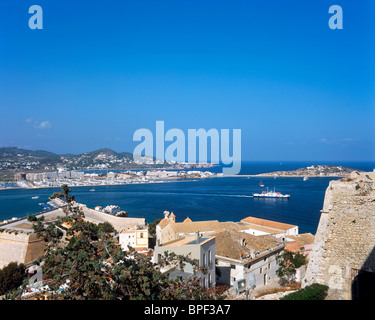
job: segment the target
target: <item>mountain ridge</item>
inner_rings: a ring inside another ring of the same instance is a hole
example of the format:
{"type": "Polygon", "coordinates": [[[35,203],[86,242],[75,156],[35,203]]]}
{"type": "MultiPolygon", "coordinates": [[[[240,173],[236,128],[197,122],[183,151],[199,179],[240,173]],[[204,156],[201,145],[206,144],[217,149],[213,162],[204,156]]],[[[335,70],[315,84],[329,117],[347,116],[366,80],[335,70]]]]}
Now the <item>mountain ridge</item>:
{"type": "MultiPolygon", "coordinates": [[[[43,150],[29,150],[16,147],[0,147],[0,171],[10,171],[14,172],[18,171],[53,170],[60,168],[71,170],[96,169],[116,169],[139,168],[140,166],[134,162],[132,153],[128,152],[117,152],[109,148],[104,148],[77,154],[58,154],[43,150]]],[[[171,164],[165,163],[157,165],[160,167],[169,167],[171,164]]],[[[154,163],[149,163],[141,166],[153,168],[154,163]]]]}

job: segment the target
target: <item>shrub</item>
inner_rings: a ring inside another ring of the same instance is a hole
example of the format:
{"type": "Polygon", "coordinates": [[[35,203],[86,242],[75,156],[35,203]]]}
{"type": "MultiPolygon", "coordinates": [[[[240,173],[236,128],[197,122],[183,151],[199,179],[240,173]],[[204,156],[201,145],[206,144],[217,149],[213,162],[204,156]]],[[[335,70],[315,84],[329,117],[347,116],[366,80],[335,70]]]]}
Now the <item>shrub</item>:
{"type": "Polygon", "coordinates": [[[114,232],[115,229],[114,228],[112,224],[106,221],[107,222],[101,223],[98,225],[99,229],[100,230],[106,233],[110,233],[114,232]]]}
{"type": "Polygon", "coordinates": [[[16,289],[22,284],[23,280],[26,276],[25,270],[25,266],[23,264],[19,264],[19,265],[15,262],[11,262],[6,266],[2,269],[0,271],[0,295],[3,295],[15,289],[16,289]]]}
{"type": "Polygon", "coordinates": [[[305,256],[298,252],[296,253],[286,250],[285,250],[283,254],[277,258],[279,267],[276,271],[277,276],[280,278],[280,282],[289,284],[293,282],[296,272],[296,270],[307,263],[307,260],[305,256]]]}
{"type": "Polygon", "coordinates": [[[327,295],[329,287],[325,285],[317,284],[319,283],[315,283],[313,284],[295,292],[280,298],[280,300],[324,300],[327,295]]]}

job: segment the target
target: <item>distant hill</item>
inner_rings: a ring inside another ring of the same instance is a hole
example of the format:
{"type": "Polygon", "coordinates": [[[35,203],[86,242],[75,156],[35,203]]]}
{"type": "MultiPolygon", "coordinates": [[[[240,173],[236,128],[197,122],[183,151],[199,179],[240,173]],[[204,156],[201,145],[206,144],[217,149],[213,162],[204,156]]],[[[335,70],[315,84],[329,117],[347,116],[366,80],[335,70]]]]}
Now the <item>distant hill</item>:
{"type": "MultiPolygon", "coordinates": [[[[139,168],[139,165],[135,164],[133,160],[133,154],[128,152],[122,152],[118,153],[112,149],[106,148],[96,150],[80,154],[61,154],[61,155],[46,151],[40,150],[27,150],[16,147],[0,147],[0,171],[9,171],[13,172],[22,171],[36,171],[45,170],[43,171],[56,170],[59,168],[64,168],[70,170],[97,169],[124,169],[139,168]]],[[[158,164],[158,167],[170,167],[170,165],[166,163],[163,165],[158,164]]],[[[157,165],[150,164],[142,166],[151,168],[157,165]]]]}
{"type": "Polygon", "coordinates": [[[35,150],[27,150],[16,147],[1,147],[0,150],[0,159],[3,158],[11,158],[18,157],[19,155],[37,158],[52,158],[56,159],[59,158],[59,155],[47,151],[39,150],[33,151],[35,150]]]}
{"type": "Polygon", "coordinates": [[[347,176],[354,171],[363,172],[360,170],[340,166],[326,165],[312,165],[312,166],[291,171],[279,171],[267,173],[258,174],[257,176],[269,176],[292,177],[317,177],[321,176],[332,177],[343,177],[347,176]]]}

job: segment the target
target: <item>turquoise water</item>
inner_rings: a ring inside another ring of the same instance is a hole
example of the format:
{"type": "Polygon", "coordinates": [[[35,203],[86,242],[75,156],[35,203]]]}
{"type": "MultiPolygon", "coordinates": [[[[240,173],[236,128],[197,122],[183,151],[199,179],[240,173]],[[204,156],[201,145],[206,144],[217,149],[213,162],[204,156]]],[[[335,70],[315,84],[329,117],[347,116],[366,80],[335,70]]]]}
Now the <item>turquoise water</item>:
{"type": "MultiPolygon", "coordinates": [[[[238,221],[248,216],[252,216],[298,225],[300,233],[309,232],[315,234],[318,224],[323,203],[325,191],[329,183],[334,178],[311,178],[305,182],[300,178],[262,178],[263,184],[271,189],[292,195],[290,200],[253,198],[252,194],[260,191],[259,184],[259,178],[251,177],[223,177],[181,182],[111,186],[95,186],[95,192],[90,192],[91,187],[77,187],[72,189],[77,201],[86,204],[90,207],[103,206],[113,204],[128,212],[130,217],[145,217],[148,223],[163,217],[164,210],[173,211],[176,216],[176,221],[183,221],[187,216],[194,221],[203,220],[238,221]]],[[[33,190],[17,189],[0,191],[0,220],[16,217],[21,217],[42,211],[39,203],[48,201],[48,197],[55,191],[59,191],[59,188],[33,190]],[[39,199],[31,199],[35,196],[39,196],[39,199]]],[[[247,163],[243,165],[242,174],[252,174],[277,170],[292,170],[315,163],[290,163],[270,162],[268,163],[247,163]]],[[[372,171],[373,163],[352,163],[352,168],[372,171]]],[[[221,168],[213,168],[217,171],[221,168]]]]}

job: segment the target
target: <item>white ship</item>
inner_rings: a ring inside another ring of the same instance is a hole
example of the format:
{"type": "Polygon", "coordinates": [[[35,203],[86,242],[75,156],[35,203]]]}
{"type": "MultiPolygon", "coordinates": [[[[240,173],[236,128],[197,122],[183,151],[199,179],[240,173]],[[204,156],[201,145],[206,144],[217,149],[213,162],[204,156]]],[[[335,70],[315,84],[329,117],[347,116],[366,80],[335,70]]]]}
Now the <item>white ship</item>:
{"type": "Polygon", "coordinates": [[[309,178],[305,176],[303,179],[303,181],[307,181],[308,179],[309,178]]]}
{"type": "Polygon", "coordinates": [[[254,192],[253,197],[268,198],[280,198],[289,199],[290,197],[290,195],[286,194],[282,194],[279,192],[275,192],[275,188],[274,191],[268,191],[268,187],[267,189],[267,193],[266,191],[262,191],[262,193],[255,193],[254,192]]]}

